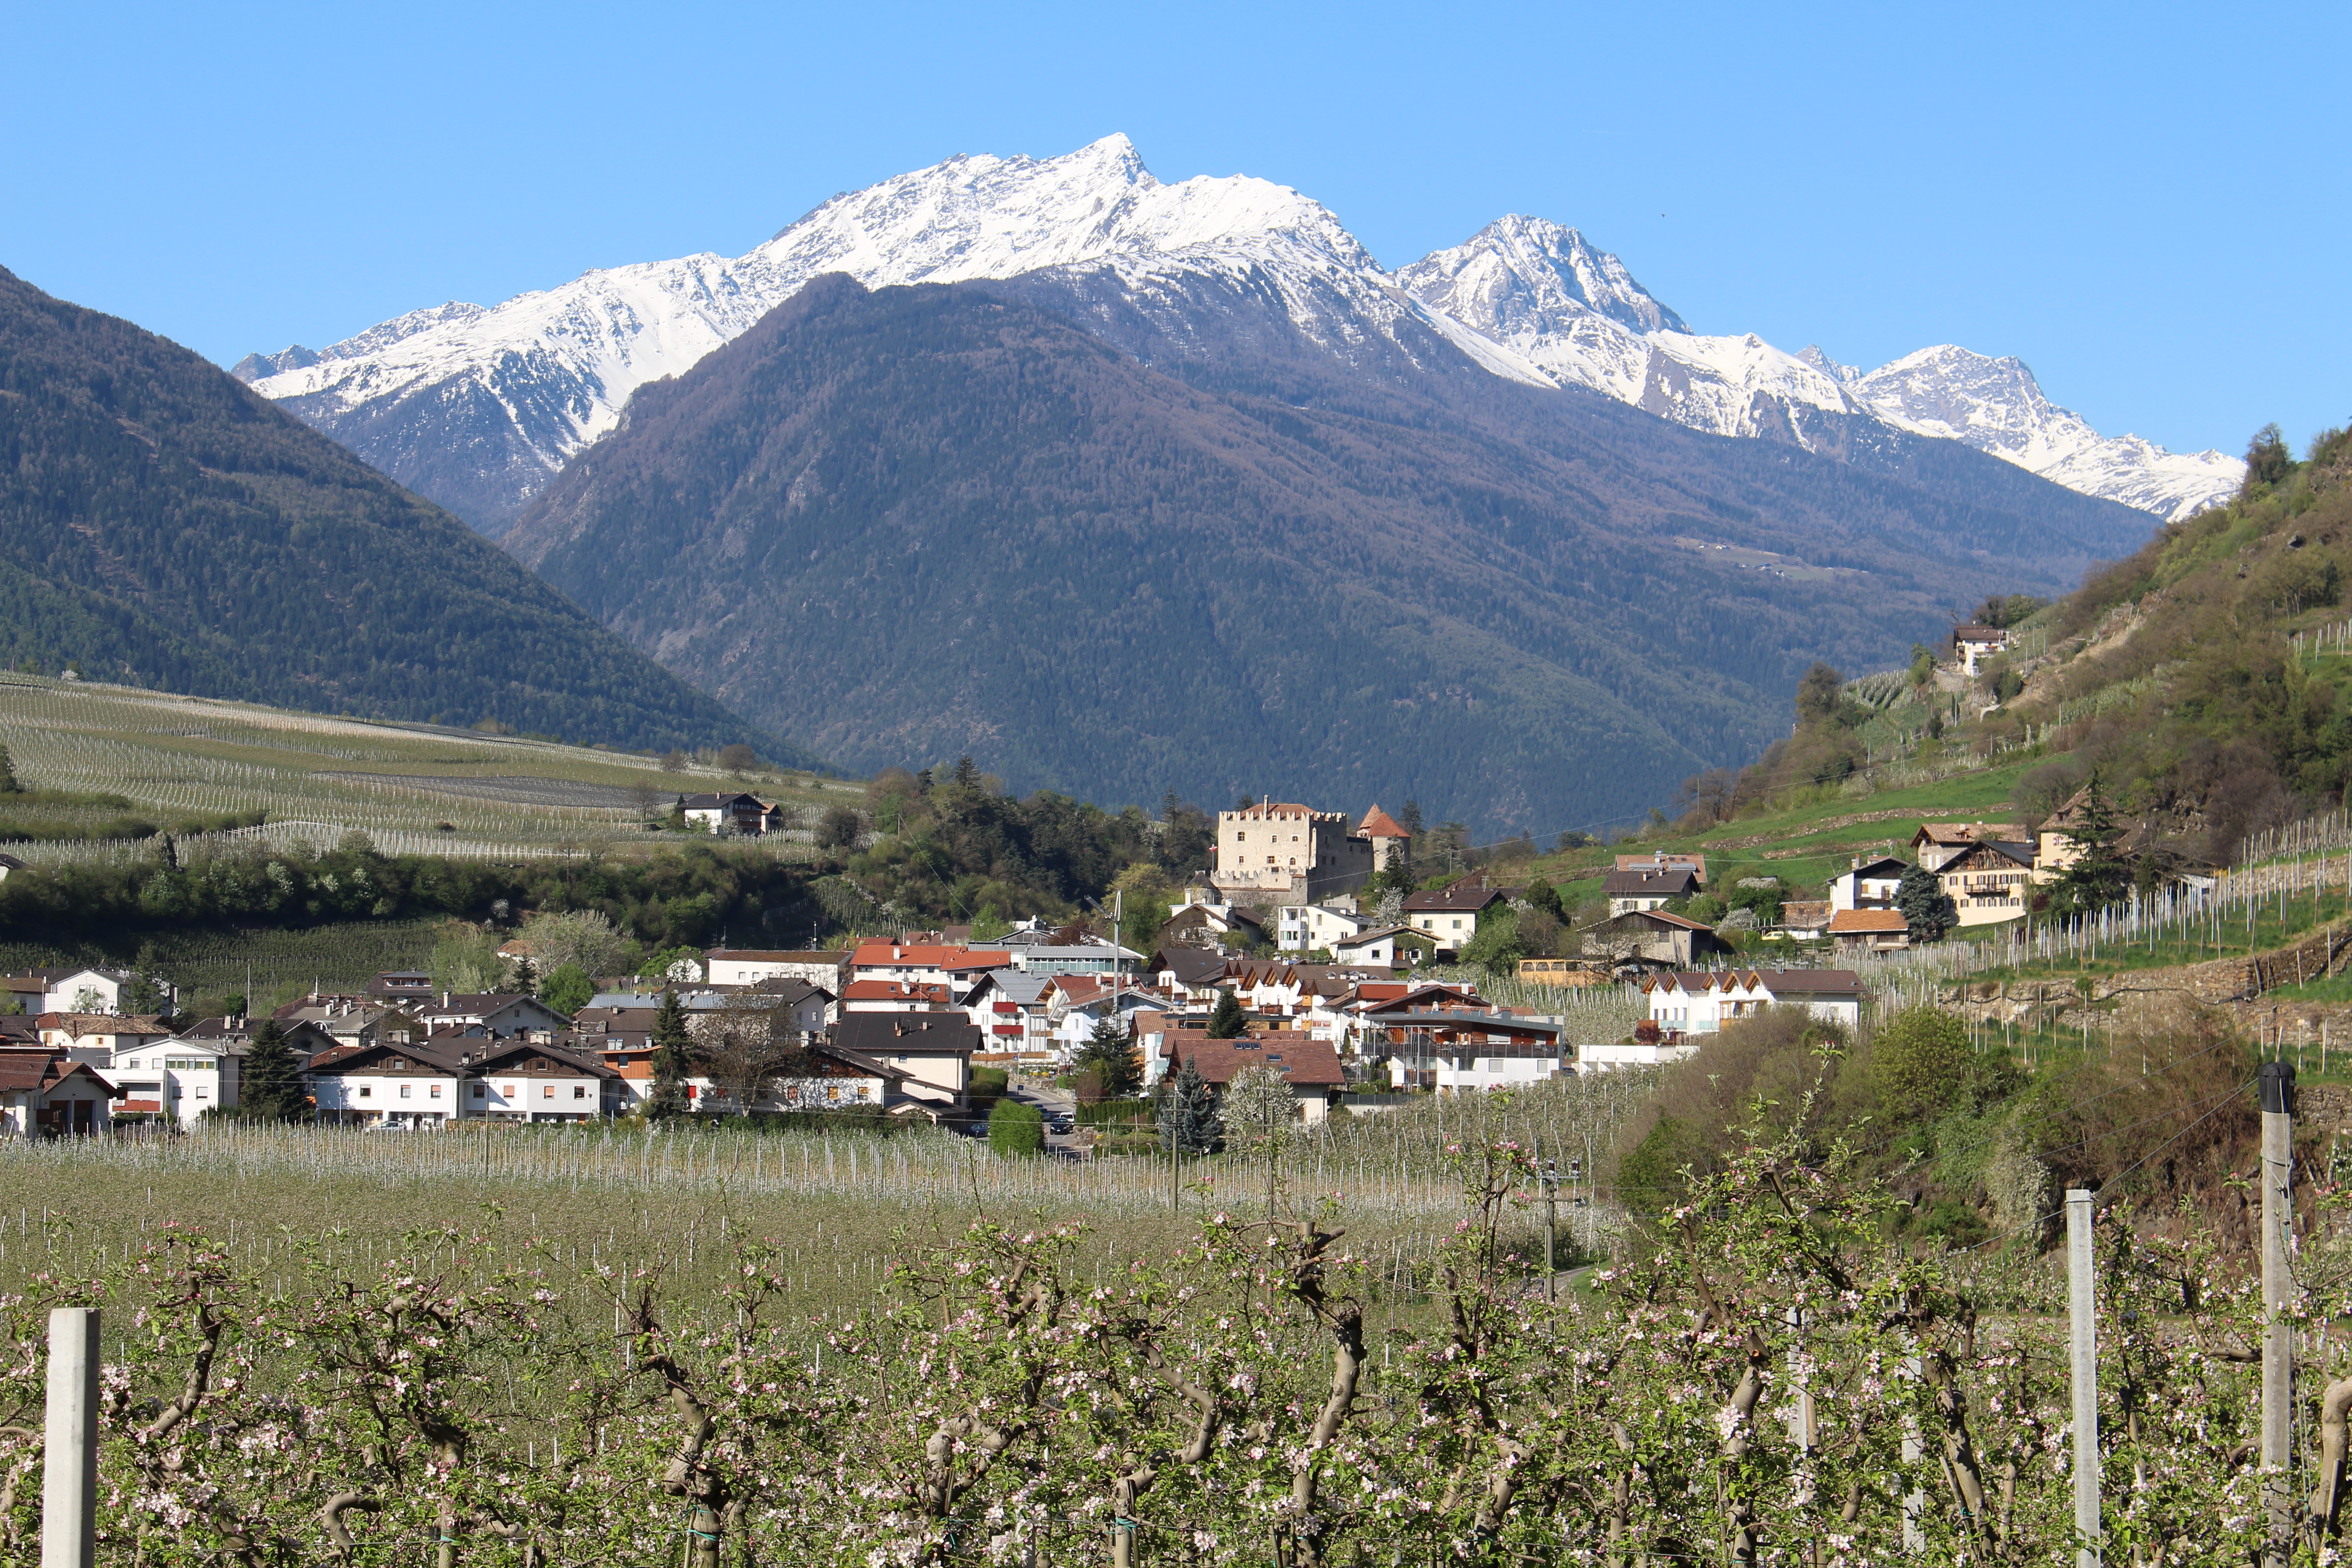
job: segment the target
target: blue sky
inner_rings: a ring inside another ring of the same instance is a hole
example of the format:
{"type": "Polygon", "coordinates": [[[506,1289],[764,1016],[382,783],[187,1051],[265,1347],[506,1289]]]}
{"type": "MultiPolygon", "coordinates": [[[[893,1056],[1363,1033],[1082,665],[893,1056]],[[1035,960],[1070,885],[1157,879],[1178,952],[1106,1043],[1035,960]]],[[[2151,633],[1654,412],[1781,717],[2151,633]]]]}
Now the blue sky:
{"type": "Polygon", "coordinates": [[[2112,435],[2129,428],[2176,448],[2240,448],[2253,427],[2277,418],[2295,441],[2352,416],[2337,105],[2352,9],[2340,6],[1287,5],[628,6],[566,5],[11,6],[0,73],[0,264],[53,292],[134,320],[227,363],[249,350],[330,342],[397,312],[456,297],[488,303],[599,266],[752,246],[826,196],[962,151],[1052,154],[1124,130],[1162,179],[1245,172],[1295,186],[1327,204],[1391,267],[1517,210],[1578,225],[1701,331],[1747,331],[1867,366],[1940,341],[2024,358],[2051,395],[2112,435]]]}

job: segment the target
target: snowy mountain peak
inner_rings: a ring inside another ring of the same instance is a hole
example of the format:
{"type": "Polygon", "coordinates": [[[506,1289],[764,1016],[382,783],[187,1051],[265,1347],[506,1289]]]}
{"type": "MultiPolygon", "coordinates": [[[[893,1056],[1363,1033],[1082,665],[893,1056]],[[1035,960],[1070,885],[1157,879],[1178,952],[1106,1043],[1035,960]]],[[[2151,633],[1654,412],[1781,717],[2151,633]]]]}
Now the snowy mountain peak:
{"type": "Polygon", "coordinates": [[[1247,176],[1200,177],[1169,186],[1154,178],[1128,138],[1114,134],[1064,156],[1047,159],[966,154],[830,200],[743,259],[803,279],[826,271],[845,271],[868,286],[1001,278],[1121,254],[1150,254],[1276,237],[1301,237],[1349,261],[1370,264],[1360,247],[1327,210],[1290,188],[1247,176]]]}
{"type": "Polygon", "coordinates": [[[1832,359],[1816,344],[1809,344],[1794,356],[1799,361],[1843,384],[1851,384],[1860,379],[1864,373],[1858,367],[1843,364],[1832,359]]]}
{"type": "Polygon", "coordinates": [[[1433,331],[1490,374],[1542,386],[1583,386],[1695,428],[1841,450],[1838,420],[1861,417],[1979,447],[2073,488],[2177,517],[2233,489],[2242,467],[2218,452],[2179,457],[2132,437],[2111,442],[2045,398],[2024,364],[1939,345],[1865,374],[1811,348],[1792,356],[1754,335],[1704,337],[1574,227],[1514,213],[1390,276],[1327,208],[1292,188],[1244,174],[1160,182],[1126,135],[1114,134],[1055,158],[966,153],[830,199],[739,258],[707,254],[593,271],[488,308],[458,300],[405,313],[318,352],[299,345],[240,361],[234,374],[404,481],[493,531],[516,513],[574,451],[609,431],[638,385],[688,370],[823,273],[845,272],[867,287],[1023,278],[1087,299],[1100,321],[1151,320],[1160,342],[1211,342],[1184,313],[1271,310],[1300,338],[1358,367],[1422,356],[1433,331]]]}
{"type": "Polygon", "coordinates": [[[2217,450],[2176,454],[2134,435],[2105,438],[2077,414],[2049,401],[2028,365],[2015,356],[1992,357],[1946,343],[1914,352],[1860,377],[1853,384],[1856,395],[1882,419],[1922,433],[1954,439],[2008,459],[2060,483],[2177,520],[2217,503],[2238,488],[2245,471],[2243,462],[2217,450]]]}
{"type": "Polygon", "coordinates": [[[1399,270],[1398,279],[1418,297],[1489,335],[1511,336],[1532,328],[1557,327],[1563,318],[1588,313],[1606,318],[1635,332],[1691,331],[1683,320],[1639,284],[1616,255],[1595,249],[1579,231],[1549,220],[1511,214],[1495,221],[1461,246],[1439,250],[1399,270]]]}

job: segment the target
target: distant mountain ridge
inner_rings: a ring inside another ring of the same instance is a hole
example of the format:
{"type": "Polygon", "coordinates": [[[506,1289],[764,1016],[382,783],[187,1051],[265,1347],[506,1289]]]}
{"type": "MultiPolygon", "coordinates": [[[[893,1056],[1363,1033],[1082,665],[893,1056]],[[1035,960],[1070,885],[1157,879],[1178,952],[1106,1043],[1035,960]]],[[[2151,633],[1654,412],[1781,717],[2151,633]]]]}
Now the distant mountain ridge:
{"type": "Polygon", "coordinates": [[[1838,453],[1878,440],[1853,422],[1967,443],[2077,490],[2175,517],[2233,490],[2242,466],[2218,452],[2179,456],[2129,437],[2108,440],[2044,398],[2021,366],[1937,348],[1855,378],[1750,337],[1703,337],[1573,228],[1508,216],[1466,241],[1388,274],[1328,210],[1289,188],[1247,176],[1158,182],[1125,137],[1114,135],[1058,158],[961,156],[832,199],[740,258],[701,255],[594,272],[488,308],[458,301],[410,313],[321,351],[296,347],[240,361],[236,374],[384,470],[498,534],[575,452],[614,427],[636,387],[686,371],[824,272],[842,272],[866,285],[1032,279],[1087,303],[1083,322],[1119,321],[1181,354],[1187,339],[1233,336],[1202,310],[1276,306],[1314,352],[1374,379],[1418,376],[1444,358],[1414,345],[1440,339],[1493,376],[1534,386],[1583,386],[1695,428],[1838,453]]]}
{"type": "Polygon", "coordinates": [[[1878,668],[1948,630],[1953,608],[2020,585],[2049,592],[2147,536],[2146,515],[2062,489],[1969,447],[1865,421],[1843,434],[1854,461],[1690,430],[1591,394],[1495,376],[1409,306],[1339,355],[1298,321],[1297,299],[1263,274],[1116,257],[976,282],[866,289],[845,275],[824,276],[685,374],[640,388],[615,430],[574,457],[503,542],[615,630],[733,706],[857,770],[972,756],[1020,791],[1046,786],[1094,800],[1223,799],[1276,779],[1314,799],[1435,799],[1479,828],[1550,831],[1637,814],[1700,767],[1747,758],[1786,729],[1787,694],[1811,658],[1878,668]]]}
{"type": "Polygon", "coordinates": [[[638,652],[454,517],[408,493],[193,353],[122,321],[58,300],[0,268],[0,664],[73,665],[84,677],[301,709],[470,726],[488,719],[517,731],[641,749],[696,748],[747,740],[782,762],[806,756],[751,726],[638,652]]]}
{"type": "Polygon", "coordinates": [[[1580,384],[1687,426],[1725,435],[1779,437],[1812,449],[1835,449],[1822,436],[1822,415],[1871,417],[1910,433],[1960,441],[2076,490],[2177,520],[2227,500],[2243,479],[2244,463],[2217,451],[2176,455],[2137,437],[2104,437],[2078,416],[2047,401],[2026,365],[1946,344],[1918,351],[1870,372],[1835,363],[1812,344],[1791,355],[1755,336],[1701,336],[1652,298],[1612,255],[1598,252],[1573,228],[1512,214],[1468,240],[1400,268],[1397,276],[1418,298],[1519,355],[1559,385],[1580,384]]]}

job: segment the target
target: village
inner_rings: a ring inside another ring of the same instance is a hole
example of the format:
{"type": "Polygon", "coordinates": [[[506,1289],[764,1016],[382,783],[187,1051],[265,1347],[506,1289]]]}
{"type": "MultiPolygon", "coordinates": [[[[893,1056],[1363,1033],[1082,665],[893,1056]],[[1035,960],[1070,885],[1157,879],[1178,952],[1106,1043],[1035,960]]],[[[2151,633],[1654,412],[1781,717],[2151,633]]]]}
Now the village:
{"type": "MultiPolygon", "coordinates": [[[[674,964],[663,984],[612,977],[568,1014],[534,994],[527,940],[499,949],[514,983],[498,993],[451,994],[422,971],[382,972],[358,994],[309,994],[258,1016],[186,1017],[166,1005],[133,1010],[142,977],[112,968],[51,969],[0,978],[0,1131],[21,1137],[191,1124],[239,1113],[244,1062],[266,1027],[299,1066],[299,1121],[422,1131],[462,1122],[562,1123],[666,1115],[856,1114],[971,1127],[1012,1084],[1046,1107],[1055,1152],[1084,1155],[1094,1141],[1074,1124],[1081,1104],[1152,1099],[1171,1073],[1191,1072],[1213,1101],[1247,1076],[1286,1089],[1300,1121],[1379,1112],[1420,1095],[1484,1091],[1682,1058],[1726,1024],[1771,1007],[1800,1008],[1850,1030],[1862,1024],[1868,991],[1857,966],[1957,930],[2021,921],[2037,891],[2073,864],[2078,798],[2032,832],[2014,822],[1920,822],[1905,854],[1858,856],[1822,889],[1797,889],[1768,876],[1714,888],[1706,855],[1656,850],[1616,854],[1580,925],[1547,884],[1513,885],[1491,868],[1417,880],[1412,832],[1377,805],[1359,817],[1268,798],[1219,814],[1213,868],[1170,904],[1152,952],[1138,952],[1080,922],[1025,921],[982,941],[968,927],[893,931],[821,951],[712,948],[674,964]],[[1506,911],[1560,935],[1526,955],[1475,963],[1480,929],[1506,911]],[[1623,997],[1624,1032],[1597,1027],[1585,1000],[1623,997]]],[[[703,795],[682,804],[708,832],[757,831],[764,805],[749,796],[703,795]]]]}

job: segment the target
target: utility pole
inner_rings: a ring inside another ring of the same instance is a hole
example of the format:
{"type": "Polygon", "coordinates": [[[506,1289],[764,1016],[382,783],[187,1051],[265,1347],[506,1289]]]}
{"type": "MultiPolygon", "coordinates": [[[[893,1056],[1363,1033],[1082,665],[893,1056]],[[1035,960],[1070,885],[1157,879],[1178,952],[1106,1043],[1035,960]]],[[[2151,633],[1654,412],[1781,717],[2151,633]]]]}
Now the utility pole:
{"type": "Polygon", "coordinates": [[[2292,1114],[2295,1072],[2290,1063],[2271,1060],[2259,1068],[2262,1120],[2263,1279],[2266,1327],[2263,1343],[2261,1456],[2269,1531],[2263,1568],[2286,1568],[2292,1543],[2294,1503],[2289,1472],[2292,1458],[2293,1329],[2287,1316],[2293,1292],[2286,1253],[2287,1232],[2291,1222],[2292,1114]]]}
{"type": "Polygon", "coordinates": [[[2068,1190],[2064,1204],[2067,1224],[2075,1531],[2078,1538],[2077,1568],[2099,1568],[2102,1529],[2096,1372],[2096,1332],[2093,1236],[2093,1198],[2089,1190],[2068,1190]]]}
{"type": "Polygon", "coordinates": [[[95,1562],[95,1515],[101,1313],[96,1308],[57,1308],[49,1312],[41,1542],[41,1568],[93,1568],[95,1562]]]}

